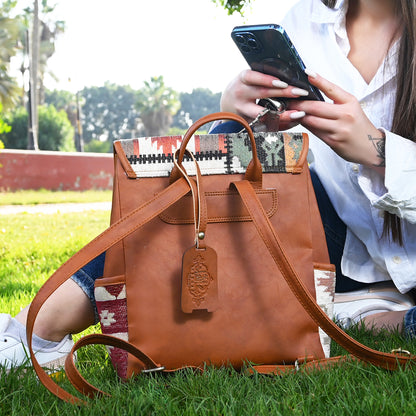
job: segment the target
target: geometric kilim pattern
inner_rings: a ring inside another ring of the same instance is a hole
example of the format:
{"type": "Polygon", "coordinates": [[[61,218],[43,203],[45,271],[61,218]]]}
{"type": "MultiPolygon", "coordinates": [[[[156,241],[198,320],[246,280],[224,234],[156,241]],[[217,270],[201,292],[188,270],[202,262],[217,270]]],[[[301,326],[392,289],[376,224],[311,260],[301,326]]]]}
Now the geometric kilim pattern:
{"type": "MultiPolygon", "coordinates": [[[[314,279],[316,294],[316,300],[319,306],[320,306],[330,319],[334,319],[334,310],[333,306],[334,304],[335,282],[335,272],[326,270],[322,270],[315,268],[314,271],[314,279]]],[[[326,358],[330,357],[331,342],[331,338],[319,327],[319,334],[321,342],[326,358]]]]}
{"type": "MultiPolygon", "coordinates": [[[[102,333],[107,335],[111,335],[122,339],[128,342],[127,302],[126,304],[126,287],[124,283],[115,284],[111,284],[107,286],[97,286],[106,279],[100,279],[96,280],[95,293],[96,304],[99,315],[102,333]]],[[[121,378],[126,378],[127,372],[127,352],[118,348],[112,347],[107,347],[113,366],[121,378]]]]}
{"type": "MultiPolygon", "coordinates": [[[[247,133],[233,133],[229,134],[195,135],[190,139],[187,148],[195,157],[203,174],[223,174],[244,173],[252,157],[250,140],[247,133]]],[[[128,160],[137,177],[155,177],[168,176],[173,168],[173,157],[176,150],[180,147],[182,136],[166,136],[162,137],[145,137],[134,139],[121,140],[120,142],[128,160]]],[[[269,133],[255,133],[258,156],[263,168],[263,172],[290,173],[298,161],[304,144],[302,133],[269,133]]],[[[183,165],[189,174],[195,174],[195,167],[189,157],[185,155],[183,165]]]]}

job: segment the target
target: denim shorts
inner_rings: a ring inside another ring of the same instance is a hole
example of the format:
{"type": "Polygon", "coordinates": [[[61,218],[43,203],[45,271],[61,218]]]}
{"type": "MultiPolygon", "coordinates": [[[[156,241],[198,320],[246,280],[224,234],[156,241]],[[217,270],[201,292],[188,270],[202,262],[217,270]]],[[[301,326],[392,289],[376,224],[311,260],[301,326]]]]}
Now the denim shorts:
{"type": "Polygon", "coordinates": [[[95,323],[98,323],[99,319],[98,313],[97,311],[94,293],[94,284],[96,279],[102,277],[104,268],[105,253],[102,253],[78,271],[71,277],[74,282],[78,284],[90,300],[94,309],[95,323]]]}
{"type": "Polygon", "coordinates": [[[411,339],[416,338],[416,307],[413,307],[406,312],[404,319],[404,334],[411,339]]]}

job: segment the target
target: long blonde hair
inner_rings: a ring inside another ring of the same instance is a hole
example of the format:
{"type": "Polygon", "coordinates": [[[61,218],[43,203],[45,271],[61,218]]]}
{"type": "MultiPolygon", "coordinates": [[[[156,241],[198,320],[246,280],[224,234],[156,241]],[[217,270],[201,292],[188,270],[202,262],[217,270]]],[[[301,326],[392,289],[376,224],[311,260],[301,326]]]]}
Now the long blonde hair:
{"type": "MultiPolygon", "coordinates": [[[[393,120],[391,131],[412,141],[416,141],[416,50],[416,0],[397,0],[395,3],[397,16],[400,18],[402,31],[400,41],[397,74],[397,87],[395,105],[393,115],[393,120]]],[[[384,214],[384,235],[390,235],[394,241],[402,245],[402,230],[400,218],[393,214],[386,212],[384,214]]],[[[321,0],[328,8],[334,8],[338,0],[321,0]]]]}

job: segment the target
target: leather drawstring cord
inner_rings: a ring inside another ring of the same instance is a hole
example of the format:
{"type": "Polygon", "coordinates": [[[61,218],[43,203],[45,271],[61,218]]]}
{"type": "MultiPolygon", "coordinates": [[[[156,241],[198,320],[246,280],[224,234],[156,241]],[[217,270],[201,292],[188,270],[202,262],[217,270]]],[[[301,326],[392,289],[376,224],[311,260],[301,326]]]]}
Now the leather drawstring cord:
{"type": "Polygon", "coordinates": [[[195,235],[195,244],[198,249],[203,249],[205,246],[202,241],[205,237],[207,224],[207,210],[205,194],[202,187],[201,174],[199,166],[193,154],[186,149],[186,154],[191,157],[195,165],[196,171],[196,178],[195,180],[191,178],[183,167],[179,165],[177,158],[179,153],[179,148],[175,153],[174,164],[188,183],[190,187],[192,196],[194,217],[195,235]]]}

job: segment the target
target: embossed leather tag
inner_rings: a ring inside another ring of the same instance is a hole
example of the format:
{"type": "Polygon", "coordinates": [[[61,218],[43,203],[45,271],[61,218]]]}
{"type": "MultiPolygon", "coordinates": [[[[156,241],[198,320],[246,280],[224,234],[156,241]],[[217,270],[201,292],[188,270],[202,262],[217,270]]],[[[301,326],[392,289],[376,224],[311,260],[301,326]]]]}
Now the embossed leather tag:
{"type": "Polygon", "coordinates": [[[218,292],[217,269],[217,255],[214,249],[207,247],[198,249],[195,245],[185,252],[183,256],[182,273],[182,281],[181,304],[182,311],[186,313],[191,313],[195,310],[206,310],[211,313],[216,310],[218,306],[218,292]]]}

